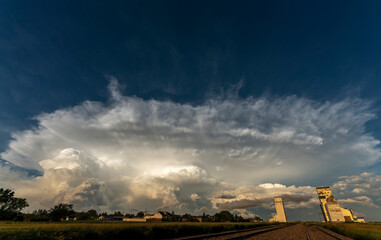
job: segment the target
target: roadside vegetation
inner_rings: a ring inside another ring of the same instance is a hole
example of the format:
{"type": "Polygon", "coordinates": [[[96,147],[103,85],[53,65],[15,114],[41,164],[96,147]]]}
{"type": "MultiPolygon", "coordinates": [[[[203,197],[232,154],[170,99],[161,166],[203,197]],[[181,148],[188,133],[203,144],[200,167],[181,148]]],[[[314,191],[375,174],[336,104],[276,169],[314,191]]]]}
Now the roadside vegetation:
{"type": "Polygon", "coordinates": [[[322,226],[328,229],[338,233],[352,238],[356,240],[380,240],[381,238],[381,223],[332,223],[328,224],[319,224],[322,226]]]}
{"type": "Polygon", "coordinates": [[[164,239],[200,234],[213,233],[225,231],[243,229],[269,225],[269,223],[192,223],[188,222],[182,223],[168,222],[134,223],[110,221],[78,221],[46,222],[42,223],[34,222],[8,222],[2,221],[0,224],[0,239],[5,240],[11,239],[14,240],[22,239],[29,240],[68,239],[72,240],[87,239],[91,239],[95,240],[102,239],[164,239]]]}

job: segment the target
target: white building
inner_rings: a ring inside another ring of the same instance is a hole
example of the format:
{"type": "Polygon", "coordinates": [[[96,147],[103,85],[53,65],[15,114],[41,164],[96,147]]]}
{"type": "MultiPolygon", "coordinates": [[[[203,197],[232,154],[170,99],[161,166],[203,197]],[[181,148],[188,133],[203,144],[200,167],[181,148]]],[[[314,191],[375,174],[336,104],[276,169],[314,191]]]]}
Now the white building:
{"type": "Polygon", "coordinates": [[[172,221],[173,219],[173,217],[171,213],[162,211],[159,211],[152,215],[148,215],[144,216],[144,219],[146,219],[146,221],[172,221]]]}

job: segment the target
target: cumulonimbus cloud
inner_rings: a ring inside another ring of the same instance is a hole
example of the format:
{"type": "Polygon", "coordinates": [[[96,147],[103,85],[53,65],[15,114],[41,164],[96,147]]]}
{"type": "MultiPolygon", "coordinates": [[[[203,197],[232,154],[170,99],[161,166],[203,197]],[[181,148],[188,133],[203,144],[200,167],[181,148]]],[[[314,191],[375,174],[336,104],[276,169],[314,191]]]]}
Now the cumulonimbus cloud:
{"type": "MultiPolygon", "coordinates": [[[[235,97],[209,99],[202,105],[181,104],[169,101],[146,100],[121,95],[116,79],[110,79],[110,101],[106,104],[99,102],[86,101],[79,105],[36,116],[37,128],[15,133],[8,149],[1,154],[1,158],[19,167],[42,171],[42,176],[25,178],[11,183],[2,177],[4,183],[17,189],[37,207],[45,207],[61,201],[73,202],[83,208],[90,206],[103,210],[139,208],[170,208],[192,211],[221,208],[232,209],[232,204],[248,206],[255,201],[280,193],[290,197],[290,207],[308,207],[317,201],[308,197],[313,193],[309,187],[298,188],[277,186],[258,185],[265,182],[282,182],[295,183],[307,178],[311,181],[318,181],[322,173],[333,178],[346,172],[374,165],[381,159],[379,141],[365,131],[365,123],[375,117],[368,101],[350,98],[332,102],[319,102],[294,96],[280,97],[239,98],[235,97]],[[238,191],[239,186],[258,186],[251,189],[254,195],[246,195],[238,191]],[[268,189],[268,194],[260,198],[262,189],[268,189]],[[44,191],[43,199],[38,200],[44,191]]],[[[10,169],[1,169],[8,174],[10,169]]]]}

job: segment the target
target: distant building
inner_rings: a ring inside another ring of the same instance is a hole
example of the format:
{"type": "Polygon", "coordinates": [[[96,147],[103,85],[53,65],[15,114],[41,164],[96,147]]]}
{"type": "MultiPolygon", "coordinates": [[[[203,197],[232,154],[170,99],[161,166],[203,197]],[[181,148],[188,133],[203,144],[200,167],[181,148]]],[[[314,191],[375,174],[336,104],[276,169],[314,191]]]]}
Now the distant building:
{"type": "Polygon", "coordinates": [[[268,220],[271,222],[287,222],[287,219],[285,211],[283,202],[282,197],[278,196],[280,197],[274,197],[275,206],[277,214],[272,218],[268,220]]]}
{"type": "Polygon", "coordinates": [[[254,216],[256,217],[250,219],[249,222],[263,222],[263,219],[258,216],[254,216]]]}
{"type": "Polygon", "coordinates": [[[361,223],[365,223],[365,219],[362,217],[358,217],[356,221],[357,222],[361,223]]]}
{"type": "Polygon", "coordinates": [[[113,221],[122,221],[124,217],[123,216],[119,216],[109,215],[111,216],[107,216],[106,219],[106,220],[113,221]]]}
{"type": "Polygon", "coordinates": [[[123,218],[123,221],[128,222],[145,222],[148,220],[145,218],[123,218]]]}
{"type": "Polygon", "coordinates": [[[173,215],[171,213],[162,211],[159,211],[152,215],[148,215],[144,216],[144,219],[146,219],[146,221],[173,221],[173,215]]]}
{"type": "Polygon", "coordinates": [[[317,187],[316,189],[319,197],[321,210],[322,210],[325,222],[359,222],[359,220],[354,213],[353,209],[341,208],[340,205],[334,198],[331,190],[330,187],[317,187]]]}
{"type": "Polygon", "coordinates": [[[122,216],[112,216],[114,215],[104,216],[102,215],[98,217],[97,220],[101,220],[114,221],[122,221],[124,217],[122,216]]]}

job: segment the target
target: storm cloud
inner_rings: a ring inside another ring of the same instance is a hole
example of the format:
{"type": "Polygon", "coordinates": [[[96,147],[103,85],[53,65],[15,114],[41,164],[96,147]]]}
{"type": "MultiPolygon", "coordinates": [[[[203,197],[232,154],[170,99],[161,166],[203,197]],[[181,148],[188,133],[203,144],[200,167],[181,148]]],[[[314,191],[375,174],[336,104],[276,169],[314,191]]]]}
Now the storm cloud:
{"type": "MultiPolygon", "coordinates": [[[[140,98],[124,96],[120,93],[117,80],[111,77],[109,88],[110,96],[108,103],[87,101],[75,106],[36,116],[37,127],[26,131],[15,132],[7,150],[1,154],[1,158],[18,167],[42,172],[41,176],[25,176],[16,180],[10,177],[0,178],[3,185],[11,187],[28,199],[33,208],[46,207],[63,201],[74,203],[79,209],[92,207],[103,210],[130,209],[172,209],[195,212],[207,209],[236,209],[256,206],[271,207],[271,198],[276,195],[284,195],[289,208],[308,207],[316,203],[314,187],[272,184],[276,182],[301,182],[306,178],[317,182],[322,172],[328,175],[335,176],[376,164],[381,156],[379,141],[365,131],[365,124],[375,117],[370,102],[359,99],[345,99],[338,101],[319,102],[295,96],[279,97],[240,98],[233,96],[222,98],[218,97],[207,100],[202,105],[181,104],[169,101],[145,100],[140,98]]],[[[0,170],[9,176],[18,174],[5,165],[0,170]]]]}

